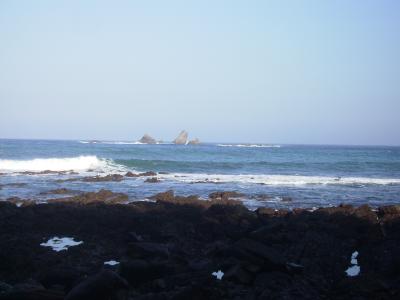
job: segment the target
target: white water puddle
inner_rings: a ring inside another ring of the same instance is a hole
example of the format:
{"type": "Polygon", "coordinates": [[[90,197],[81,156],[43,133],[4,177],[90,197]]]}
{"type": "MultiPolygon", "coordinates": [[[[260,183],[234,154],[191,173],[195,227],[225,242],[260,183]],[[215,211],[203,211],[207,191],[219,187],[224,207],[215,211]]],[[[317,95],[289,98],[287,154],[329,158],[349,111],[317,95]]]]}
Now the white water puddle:
{"type": "Polygon", "coordinates": [[[120,262],[113,260],[108,261],[104,262],[104,265],[110,265],[111,266],[118,265],[120,262]]]}
{"type": "Polygon", "coordinates": [[[218,272],[213,272],[212,275],[216,277],[218,280],[222,280],[222,278],[224,275],[224,273],[220,270],[216,271],[218,272]]]}
{"type": "Polygon", "coordinates": [[[351,277],[358,276],[360,272],[360,265],[359,267],[357,258],[359,253],[357,252],[359,251],[356,251],[352,254],[350,262],[351,266],[345,271],[347,275],[347,276],[351,277]]]}
{"type": "Polygon", "coordinates": [[[59,252],[59,251],[68,250],[69,247],[75,246],[79,245],[83,243],[83,241],[74,241],[74,238],[64,237],[61,238],[57,237],[52,237],[54,238],[50,239],[45,243],[41,243],[40,245],[44,247],[51,247],[54,251],[59,252]]]}

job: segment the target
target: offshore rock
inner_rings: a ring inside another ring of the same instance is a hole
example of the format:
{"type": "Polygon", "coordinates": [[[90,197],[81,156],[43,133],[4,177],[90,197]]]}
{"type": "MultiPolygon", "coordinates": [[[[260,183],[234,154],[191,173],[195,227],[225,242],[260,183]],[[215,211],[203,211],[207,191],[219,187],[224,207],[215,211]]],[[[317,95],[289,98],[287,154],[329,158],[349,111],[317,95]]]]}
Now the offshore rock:
{"type": "Polygon", "coordinates": [[[172,142],[176,144],[181,144],[185,145],[187,143],[188,137],[188,133],[184,130],[182,131],[181,131],[177,138],[172,142]]]}
{"type": "Polygon", "coordinates": [[[200,144],[200,140],[198,138],[194,138],[196,139],[190,140],[188,144],[191,145],[196,145],[200,144]]]}
{"type": "Polygon", "coordinates": [[[130,171],[125,174],[126,177],[144,177],[153,176],[157,176],[157,173],[152,171],[149,171],[141,173],[133,173],[130,171]]]}
{"type": "Polygon", "coordinates": [[[157,183],[161,181],[156,177],[151,177],[149,178],[148,178],[143,182],[148,183],[157,183]]]}
{"type": "Polygon", "coordinates": [[[148,134],[144,134],[142,138],[138,141],[141,143],[148,144],[155,144],[157,143],[155,139],[149,135],[148,134]]]}

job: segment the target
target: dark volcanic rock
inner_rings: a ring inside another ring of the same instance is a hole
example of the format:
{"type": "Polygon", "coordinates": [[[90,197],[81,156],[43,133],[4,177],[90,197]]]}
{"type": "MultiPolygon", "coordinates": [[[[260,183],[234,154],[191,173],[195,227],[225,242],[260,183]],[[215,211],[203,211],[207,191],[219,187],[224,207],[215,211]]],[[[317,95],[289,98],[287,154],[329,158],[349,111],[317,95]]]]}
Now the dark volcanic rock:
{"type": "Polygon", "coordinates": [[[163,264],[148,263],[147,261],[139,259],[133,259],[128,261],[122,262],[120,268],[121,272],[121,276],[127,280],[132,286],[137,286],[145,282],[151,281],[163,277],[167,269],[163,264]]]}
{"type": "Polygon", "coordinates": [[[61,188],[57,189],[51,190],[44,192],[40,193],[43,194],[61,194],[59,195],[72,194],[77,192],[77,191],[66,189],[68,188],[61,188]]]}
{"type": "Polygon", "coordinates": [[[294,200],[292,198],[287,196],[283,196],[281,199],[282,202],[290,202],[294,200]]]}
{"type": "Polygon", "coordinates": [[[45,170],[41,171],[28,171],[18,172],[18,174],[25,175],[44,175],[49,174],[58,175],[75,174],[76,174],[73,170],[65,171],[58,171],[48,170],[45,170]]]}
{"type": "Polygon", "coordinates": [[[173,201],[175,198],[174,191],[172,190],[168,190],[168,191],[160,193],[157,194],[150,197],[150,199],[156,200],[159,201],[173,201]]]}
{"type": "Polygon", "coordinates": [[[33,200],[29,199],[22,199],[18,197],[9,197],[11,198],[7,198],[6,201],[15,205],[18,207],[34,205],[37,203],[33,200]]]}
{"type": "Polygon", "coordinates": [[[130,171],[125,174],[126,177],[140,177],[153,176],[157,176],[157,173],[152,171],[149,171],[141,173],[133,173],[130,171]]]}
{"type": "Polygon", "coordinates": [[[212,199],[217,199],[226,200],[230,198],[239,198],[244,197],[244,194],[234,191],[217,191],[219,192],[214,192],[209,195],[209,198],[212,199]]]}
{"type": "Polygon", "coordinates": [[[151,177],[153,178],[148,178],[143,182],[150,183],[156,183],[161,181],[156,177],[151,177]]]}
{"type": "Polygon", "coordinates": [[[108,190],[103,189],[98,192],[88,192],[81,195],[70,197],[63,198],[53,199],[48,200],[48,203],[69,203],[86,204],[99,203],[112,204],[123,203],[128,200],[128,195],[121,193],[114,193],[108,190]]]}
{"type": "Polygon", "coordinates": [[[262,267],[268,271],[277,270],[282,271],[286,270],[286,262],[283,255],[277,250],[272,247],[266,245],[262,243],[255,241],[251,239],[246,238],[238,241],[234,246],[234,251],[238,256],[250,261],[262,262],[262,267]]]}
{"type": "Polygon", "coordinates": [[[61,202],[20,207],[0,201],[0,299],[62,299],[66,293],[68,299],[398,299],[400,294],[400,208],[393,206],[380,208],[377,213],[367,206],[355,207],[344,205],[334,208],[324,208],[311,212],[305,210],[283,211],[265,208],[252,212],[239,204],[231,205],[231,200],[198,200],[197,196],[181,197],[170,191],[154,195],[155,202],[138,202],[125,205],[113,205],[105,200],[120,195],[109,191],[86,193],[67,203],[61,202]],[[71,247],[66,251],[55,252],[39,245],[52,236],[73,237],[84,243],[78,247],[71,247]],[[358,263],[361,269],[360,276],[348,277],[344,271],[350,266],[351,254],[358,250],[358,263]],[[219,270],[225,274],[220,281],[210,274],[219,270]],[[104,261],[117,260],[120,265],[104,266],[104,261]],[[102,269],[110,271],[98,273],[102,269]]]}
{"type": "Polygon", "coordinates": [[[167,258],[169,257],[169,249],[168,245],[159,243],[139,242],[133,242],[128,245],[128,250],[129,256],[136,258],[146,257],[150,256],[157,257],[157,256],[167,258]]]}
{"type": "Polygon", "coordinates": [[[102,299],[106,300],[111,299],[117,295],[118,290],[124,289],[128,289],[128,284],[125,279],[121,277],[116,273],[110,270],[104,270],[99,273],[95,275],[89,277],[71,290],[64,299],[67,300],[76,300],[97,299],[101,300],[102,299]]]}
{"type": "Polygon", "coordinates": [[[15,300],[60,300],[64,299],[64,294],[62,291],[52,290],[45,289],[40,283],[30,280],[30,281],[14,285],[15,286],[7,286],[6,290],[0,291],[0,299],[15,300]]]}
{"type": "Polygon", "coordinates": [[[126,173],[125,176],[128,177],[138,177],[137,174],[135,174],[130,171],[126,173]]]}
{"type": "Polygon", "coordinates": [[[391,205],[389,206],[384,206],[379,208],[378,213],[379,216],[383,221],[388,222],[386,221],[397,220],[400,216],[400,205],[391,205]]]}
{"type": "Polygon", "coordinates": [[[223,205],[227,206],[232,205],[241,205],[241,202],[233,200],[230,200],[226,198],[219,200],[214,199],[210,200],[200,200],[197,195],[183,196],[175,196],[173,190],[168,190],[168,191],[160,193],[150,197],[149,199],[155,200],[159,203],[169,204],[182,205],[189,205],[196,206],[204,208],[209,208],[215,205],[223,205]]]}
{"type": "Polygon", "coordinates": [[[115,181],[119,181],[123,180],[123,175],[117,174],[108,174],[110,175],[102,176],[98,176],[86,177],[82,178],[82,181],[87,182],[98,182],[115,181]]]}

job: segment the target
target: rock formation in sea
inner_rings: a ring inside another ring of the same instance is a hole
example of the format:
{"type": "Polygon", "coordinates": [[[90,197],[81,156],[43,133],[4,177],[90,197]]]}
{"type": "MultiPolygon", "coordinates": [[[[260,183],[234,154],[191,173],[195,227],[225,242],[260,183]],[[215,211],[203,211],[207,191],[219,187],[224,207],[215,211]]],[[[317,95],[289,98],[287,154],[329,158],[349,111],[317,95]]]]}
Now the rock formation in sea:
{"type": "Polygon", "coordinates": [[[173,143],[177,144],[181,144],[185,145],[187,143],[188,139],[188,133],[184,130],[182,130],[178,136],[173,142],[173,143]]]}
{"type": "Polygon", "coordinates": [[[149,135],[148,134],[144,134],[142,138],[138,141],[141,143],[150,144],[155,144],[157,143],[155,139],[149,135]]]}
{"type": "Polygon", "coordinates": [[[198,138],[194,138],[196,139],[190,140],[188,144],[193,145],[195,145],[200,144],[200,140],[198,138]]]}

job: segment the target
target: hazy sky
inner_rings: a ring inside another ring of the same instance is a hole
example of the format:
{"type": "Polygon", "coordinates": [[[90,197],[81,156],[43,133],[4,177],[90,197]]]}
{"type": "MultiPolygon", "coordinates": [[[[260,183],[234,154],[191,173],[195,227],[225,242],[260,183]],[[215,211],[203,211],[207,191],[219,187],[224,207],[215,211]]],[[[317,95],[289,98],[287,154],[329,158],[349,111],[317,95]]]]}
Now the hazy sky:
{"type": "Polygon", "coordinates": [[[110,139],[137,140],[145,131],[159,139],[170,140],[182,129],[188,130],[191,135],[205,141],[236,142],[362,144],[400,144],[400,1],[373,0],[311,1],[204,1],[11,1],[0,0],[0,138],[110,139]]]}

